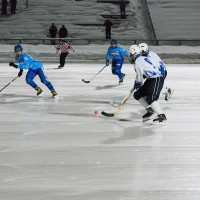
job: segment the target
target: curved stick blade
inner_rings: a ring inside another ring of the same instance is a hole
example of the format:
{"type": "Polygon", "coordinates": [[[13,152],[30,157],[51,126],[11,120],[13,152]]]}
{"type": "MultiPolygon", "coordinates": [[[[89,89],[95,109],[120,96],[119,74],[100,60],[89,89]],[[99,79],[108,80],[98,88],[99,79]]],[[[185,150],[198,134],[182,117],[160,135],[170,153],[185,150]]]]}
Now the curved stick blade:
{"type": "Polygon", "coordinates": [[[83,79],[81,80],[86,83],[90,83],[90,81],[87,81],[83,79]]]}
{"type": "Polygon", "coordinates": [[[114,114],[112,113],[107,113],[103,111],[102,110],[101,114],[108,117],[114,117],[114,114]]]}

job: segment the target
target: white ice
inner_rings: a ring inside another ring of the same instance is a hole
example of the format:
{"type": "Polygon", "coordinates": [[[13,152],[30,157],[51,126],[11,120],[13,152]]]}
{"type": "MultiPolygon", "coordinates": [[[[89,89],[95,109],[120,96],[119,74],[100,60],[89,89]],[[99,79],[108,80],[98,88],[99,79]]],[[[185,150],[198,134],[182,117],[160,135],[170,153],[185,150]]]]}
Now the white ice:
{"type": "MultiPolygon", "coordinates": [[[[25,74],[16,80],[0,93],[0,200],[7,200],[113,200],[199,200],[200,176],[200,136],[199,125],[200,117],[199,112],[200,92],[200,65],[168,65],[168,76],[165,84],[175,89],[174,95],[170,101],[166,102],[162,94],[160,98],[160,104],[168,119],[168,125],[154,126],[142,123],[141,117],[144,112],[143,108],[131,97],[119,114],[113,118],[93,115],[95,111],[100,111],[112,112],[116,109],[109,104],[109,100],[119,100],[129,93],[134,81],[135,74],[132,66],[128,64],[123,66],[123,72],[127,73],[123,85],[118,85],[118,78],[112,75],[109,67],[104,70],[92,83],[86,84],[81,81],[82,78],[88,80],[103,67],[103,64],[68,64],[61,70],[54,69],[57,64],[45,64],[45,73],[53,84],[60,96],[60,100],[56,102],[52,99],[49,90],[36,78],[35,80],[46,94],[41,98],[37,98],[34,90],[25,83],[25,74]]],[[[16,76],[18,70],[10,67],[6,64],[0,63],[0,89],[16,76]]]]}

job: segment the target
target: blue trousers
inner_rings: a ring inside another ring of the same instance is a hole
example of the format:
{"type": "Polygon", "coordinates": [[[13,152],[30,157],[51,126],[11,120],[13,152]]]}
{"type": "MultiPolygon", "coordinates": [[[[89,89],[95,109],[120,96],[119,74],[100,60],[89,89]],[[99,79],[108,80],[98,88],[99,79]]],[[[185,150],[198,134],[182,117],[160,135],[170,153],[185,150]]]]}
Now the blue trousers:
{"type": "Polygon", "coordinates": [[[118,60],[120,59],[116,60],[112,60],[112,74],[116,75],[120,78],[118,79],[122,79],[123,75],[123,72],[122,74],[121,70],[123,63],[123,59],[118,60]]]}
{"type": "Polygon", "coordinates": [[[42,68],[40,68],[33,70],[29,70],[26,76],[26,83],[28,84],[36,90],[39,88],[35,82],[33,80],[37,74],[40,78],[41,82],[47,86],[51,92],[54,91],[55,91],[54,88],[50,82],[48,81],[46,76],[45,76],[43,71],[42,68]]]}

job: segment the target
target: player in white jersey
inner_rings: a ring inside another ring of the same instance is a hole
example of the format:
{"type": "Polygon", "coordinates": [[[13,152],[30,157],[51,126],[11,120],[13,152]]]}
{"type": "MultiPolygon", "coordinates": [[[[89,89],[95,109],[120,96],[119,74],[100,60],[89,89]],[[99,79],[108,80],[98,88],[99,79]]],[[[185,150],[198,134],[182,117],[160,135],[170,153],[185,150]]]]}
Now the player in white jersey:
{"type": "MultiPolygon", "coordinates": [[[[167,76],[167,72],[166,67],[164,63],[161,59],[155,52],[151,51],[149,51],[148,45],[145,43],[141,43],[137,46],[139,46],[141,55],[146,57],[151,58],[159,64],[160,64],[160,69],[163,75],[165,74],[165,78],[167,76]]],[[[165,100],[168,101],[169,101],[172,95],[174,90],[170,89],[172,88],[164,87],[165,92],[164,90],[163,94],[165,94],[165,100]]]]}
{"type": "Polygon", "coordinates": [[[167,120],[165,115],[161,109],[157,100],[158,100],[161,91],[163,87],[165,77],[162,74],[160,70],[160,65],[155,61],[151,58],[146,57],[140,55],[140,50],[138,46],[133,44],[130,48],[131,61],[134,62],[134,65],[136,73],[136,77],[135,81],[134,88],[136,91],[134,93],[134,98],[139,101],[140,104],[146,109],[150,106],[157,115],[157,118],[153,119],[153,123],[159,123],[166,122],[167,120]]]}

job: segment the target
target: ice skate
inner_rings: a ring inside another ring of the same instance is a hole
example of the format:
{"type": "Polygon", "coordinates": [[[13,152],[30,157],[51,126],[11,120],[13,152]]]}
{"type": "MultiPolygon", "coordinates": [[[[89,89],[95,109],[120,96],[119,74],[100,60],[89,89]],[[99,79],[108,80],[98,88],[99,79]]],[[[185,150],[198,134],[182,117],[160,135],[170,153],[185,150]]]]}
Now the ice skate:
{"type": "Polygon", "coordinates": [[[125,76],[125,75],[124,73],[121,79],[119,79],[119,84],[123,83],[123,80],[125,76]]]}
{"type": "Polygon", "coordinates": [[[52,97],[55,99],[59,99],[59,96],[56,91],[52,91],[51,94],[52,92],[52,97]]]}
{"type": "Polygon", "coordinates": [[[166,114],[160,114],[160,116],[159,114],[157,118],[153,120],[153,124],[167,124],[167,119],[165,115],[166,114]]]}
{"type": "Polygon", "coordinates": [[[35,91],[37,91],[37,96],[39,97],[43,96],[43,90],[40,88],[39,88],[35,91]]]}
{"type": "Polygon", "coordinates": [[[155,114],[154,110],[150,107],[146,109],[147,111],[147,113],[143,115],[143,122],[145,122],[149,120],[154,119],[156,116],[156,112],[155,114]]]}
{"type": "Polygon", "coordinates": [[[172,95],[174,91],[175,90],[173,90],[170,88],[168,88],[166,93],[165,94],[165,100],[168,101],[169,101],[172,96],[172,95]]]}
{"type": "Polygon", "coordinates": [[[65,65],[60,65],[59,64],[58,69],[62,69],[64,66],[65,65]]]}

